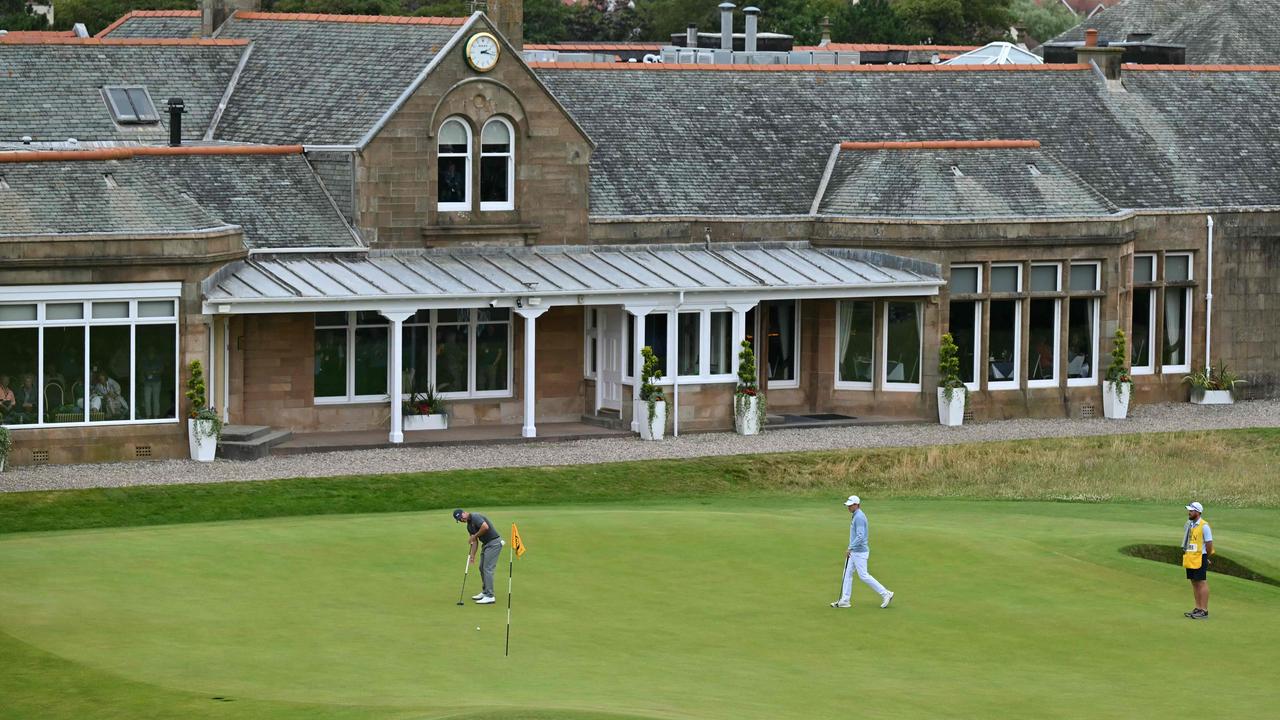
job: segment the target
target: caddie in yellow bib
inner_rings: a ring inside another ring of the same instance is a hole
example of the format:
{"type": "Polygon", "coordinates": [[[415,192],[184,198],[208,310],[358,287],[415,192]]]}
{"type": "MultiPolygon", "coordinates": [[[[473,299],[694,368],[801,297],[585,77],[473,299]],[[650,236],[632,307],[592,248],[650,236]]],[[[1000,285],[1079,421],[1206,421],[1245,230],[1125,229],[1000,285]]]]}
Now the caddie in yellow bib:
{"type": "Polygon", "coordinates": [[[1187,579],[1191,581],[1196,604],[1193,610],[1183,614],[1190,619],[1207,619],[1209,591],[1207,581],[1207,571],[1211,562],[1210,557],[1213,553],[1213,538],[1209,523],[1203,519],[1203,505],[1197,501],[1186,506],[1188,520],[1184,528],[1182,565],[1186,570],[1187,579]]]}

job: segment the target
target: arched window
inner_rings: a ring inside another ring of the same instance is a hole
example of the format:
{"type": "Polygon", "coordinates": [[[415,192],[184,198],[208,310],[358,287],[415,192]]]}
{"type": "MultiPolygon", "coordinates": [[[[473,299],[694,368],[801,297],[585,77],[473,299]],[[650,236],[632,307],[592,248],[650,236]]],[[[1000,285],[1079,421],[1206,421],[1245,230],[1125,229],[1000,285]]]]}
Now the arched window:
{"type": "Polygon", "coordinates": [[[480,172],[481,210],[514,210],[514,133],[512,127],[505,119],[495,118],[488,121],[482,130],[480,172]]]}
{"type": "Polygon", "coordinates": [[[437,177],[438,191],[438,210],[443,211],[471,211],[471,129],[467,123],[457,118],[450,118],[443,123],[438,134],[438,173],[437,177]]]}

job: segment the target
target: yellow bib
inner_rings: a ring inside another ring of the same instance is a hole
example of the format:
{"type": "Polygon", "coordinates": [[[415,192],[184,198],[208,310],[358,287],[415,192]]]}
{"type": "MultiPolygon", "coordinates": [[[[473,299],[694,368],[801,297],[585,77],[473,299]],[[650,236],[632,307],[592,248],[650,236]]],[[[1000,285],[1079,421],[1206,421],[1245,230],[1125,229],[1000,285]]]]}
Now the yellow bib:
{"type": "Polygon", "coordinates": [[[1191,530],[1187,546],[1184,550],[1182,564],[1184,568],[1197,569],[1201,567],[1205,551],[1203,536],[1205,527],[1208,527],[1208,523],[1202,517],[1191,530]]]}

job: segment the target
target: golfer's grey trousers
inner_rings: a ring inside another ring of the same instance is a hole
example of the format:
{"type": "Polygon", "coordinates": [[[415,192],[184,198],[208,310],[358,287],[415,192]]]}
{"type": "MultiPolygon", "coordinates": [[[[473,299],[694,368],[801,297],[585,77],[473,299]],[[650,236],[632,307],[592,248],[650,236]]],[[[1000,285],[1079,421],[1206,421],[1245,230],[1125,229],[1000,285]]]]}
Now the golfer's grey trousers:
{"type": "Polygon", "coordinates": [[[494,596],[493,580],[495,571],[503,546],[503,539],[499,538],[486,543],[482,549],[480,566],[484,595],[494,596]]]}

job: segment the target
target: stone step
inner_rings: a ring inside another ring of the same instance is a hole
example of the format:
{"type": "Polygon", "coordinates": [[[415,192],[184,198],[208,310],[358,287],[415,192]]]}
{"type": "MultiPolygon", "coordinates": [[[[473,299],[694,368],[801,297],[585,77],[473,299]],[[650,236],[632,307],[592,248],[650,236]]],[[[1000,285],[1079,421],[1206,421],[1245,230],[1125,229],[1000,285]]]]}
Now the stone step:
{"type": "Polygon", "coordinates": [[[606,410],[593,415],[581,415],[581,422],[585,424],[615,430],[629,430],[629,424],[620,418],[618,410],[606,410]]]}
{"type": "Polygon", "coordinates": [[[252,439],[240,441],[234,440],[229,441],[224,438],[220,440],[217,451],[217,457],[232,460],[253,460],[262,458],[271,454],[271,448],[292,438],[292,432],[288,430],[274,430],[266,428],[267,432],[258,435],[252,439]]]}
{"type": "Polygon", "coordinates": [[[220,438],[225,441],[242,442],[253,440],[269,433],[272,429],[266,426],[224,424],[220,438]]]}

